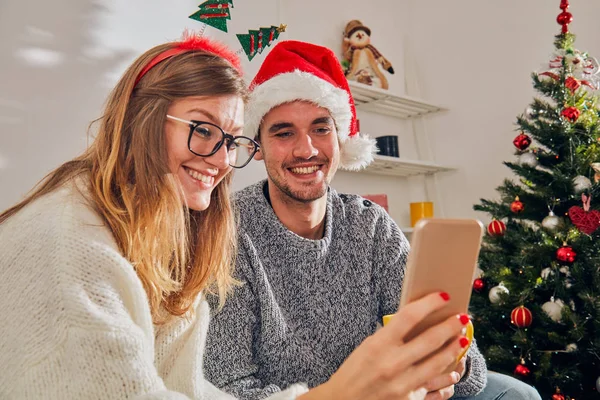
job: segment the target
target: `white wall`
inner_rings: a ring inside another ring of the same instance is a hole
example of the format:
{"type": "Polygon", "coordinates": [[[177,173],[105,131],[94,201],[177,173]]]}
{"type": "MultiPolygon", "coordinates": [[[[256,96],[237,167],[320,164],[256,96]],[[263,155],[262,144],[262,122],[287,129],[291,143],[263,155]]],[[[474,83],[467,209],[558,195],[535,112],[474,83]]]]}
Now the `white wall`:
{"type": "MultiPolygon", "coordinates": [[[[500,162],[512,158],[515,116],[526,108],[533,95],[529,76],[531,71],[539,69],[550,56],[554,34],[560,29],[555,21],[560,0],[504,0],[500,2],[423,0],[380,0],[376,7],[357,0],[336,1],[298,0],[235,0],[228,35],[208,26],[205,33],[240,48],[234,34],[284,21],[289,29],[280,38],[311,41],[339,50],[342,29],[348,20],[358,18],[371,28],[373,44],[393,63],[397,75],[389,76],[391,91],[404,93],[404,44],[410,46],[423,98],[449,107],[449,112],[427,118],[426,125],[431,137],[433,156],[438,163],[459,166],[459,171],[439,175],[440,198],[435,207],[447,216],[473,216],[472,205],[481,197],[495,197],[494,189],[509,172],[500,162]]],[[[187,18],[203,0],[130,0],[56,0],[52,2],[7,0],[0,5],[0,210],[10,206],[47,172],[85,149],[87,123],[97,117],[111,85],[132,59],[150,46],[178,37],[183,28],[200,29],[202,25],[187,18]]],[[[420,183],[386,178],[340,172],[333,185],[341,190],[364,194],[385,192],[390,195],[392,215],[404,226],[408,221],[408,202],[423,200],[425,196],[420,183]]],[[[600,1],[573,1],[571,10],[576,18],[570,29],[578,35],[577,47],[600,57],[599,26],[600,1]]],[[[408,122],[359,113],[362,130],[373,135],[398,134],[401,138],[401,155],[413,159],[415,152],[408,122]]],[[[237,174],[233,185],[238,188],[265,177],[262,164],[253,163],[237,174]]],[[[252,78],[265,54],[245,63],[248,78],[252,78]]]]}

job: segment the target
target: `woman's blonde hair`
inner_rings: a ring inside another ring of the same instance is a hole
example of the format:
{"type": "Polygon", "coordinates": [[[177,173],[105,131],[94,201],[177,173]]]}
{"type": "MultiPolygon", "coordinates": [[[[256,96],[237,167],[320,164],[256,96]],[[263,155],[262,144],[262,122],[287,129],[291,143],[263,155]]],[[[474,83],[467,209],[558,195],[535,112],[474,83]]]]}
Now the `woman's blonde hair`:
{"type": "Polygon", "coordinates": [[[123,255],[132,263],[146,291],[155,323],[163,323],[169,315],[181,316],[190,311],[194,300],[201,290],[206,289],[218,295],[222,303],[233,282],[231,270],[235,253],[235,227],[229,189],[232,177],[229,173],[212,192],[210,205],[207,210],[199,212],[186,209],[180,185],[169,169],[164,130],[165,119],[169,105],[176,100],[191,96],[239,95],[246,101],[247,89],[240,72],[224,59],[202,51],[188,51],[161,62],[148,71],[136,85],[136,79],[145,66],[155,57],[174,45],[164,44],[147,51],[130,66],[109,96],[103,116],[96,121],[100,123],[96,138],[89,148],[80,156],[62,165],[47,175],[24,200],[0,214],[0,224],[31,202],[51,192],[77,176],[85,174],[90,177],[89,196],[94,206],[110,228],[123,255]]]}

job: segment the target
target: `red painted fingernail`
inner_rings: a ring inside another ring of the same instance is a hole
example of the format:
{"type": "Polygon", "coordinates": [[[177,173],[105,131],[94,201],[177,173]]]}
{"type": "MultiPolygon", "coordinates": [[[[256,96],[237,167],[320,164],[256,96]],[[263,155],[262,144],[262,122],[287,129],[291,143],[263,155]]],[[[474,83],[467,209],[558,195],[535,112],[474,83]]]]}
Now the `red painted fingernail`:
{"type": "Polygon", "coordinates": [[[440,292],[440,295],[444,301],[449,301],[450,297],[450,295],[448,293],[444,292],[440,292]]]}
{"type": "Polygon", "coordinates": [[[462,337],[459,339],[459,343],[461,347],[461,348],[465,348],[469,343],[469,339],[465,338],[467,337],[462,337]]]}
{"type": "Polygon", "coordinates": [[[468,315],[464,314],[460,314],[459,317],[460,322],[464,325],[467,325],[469,323],[470,319],[470,317],[468,315]]]}

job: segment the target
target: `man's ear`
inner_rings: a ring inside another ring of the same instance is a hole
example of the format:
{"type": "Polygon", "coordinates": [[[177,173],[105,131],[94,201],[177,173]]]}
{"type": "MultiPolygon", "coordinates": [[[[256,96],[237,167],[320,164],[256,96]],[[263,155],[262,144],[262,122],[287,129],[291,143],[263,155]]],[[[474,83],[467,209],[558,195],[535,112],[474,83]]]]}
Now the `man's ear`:
{"type": "Polygon", "coordinates": [[[262,153],[260,147],[253,157],[254,159],[255,160],[260,161],[264,159],[262,153]]]}

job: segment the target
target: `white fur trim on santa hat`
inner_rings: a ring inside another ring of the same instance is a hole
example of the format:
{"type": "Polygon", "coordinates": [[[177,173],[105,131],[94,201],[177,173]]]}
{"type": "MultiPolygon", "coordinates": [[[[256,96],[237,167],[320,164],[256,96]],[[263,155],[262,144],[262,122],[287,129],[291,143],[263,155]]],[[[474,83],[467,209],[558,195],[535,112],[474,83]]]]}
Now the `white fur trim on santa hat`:
{"type": "Polygon", "coordinates": [[[246,107],[245,120],[245,133],[249,136],[254,136],[258,134],[258,130],[264,116],[273,108],[282,104],[300,100],[308,101],[316,105],[327,109],[330,113],[335,122],[341,147],[341,168],[353,170],[361,169],[372,161],[375,145],[373,140],[357,135],[349,137],[352,114],[348,92],[310,73],[296,70],[292,72],[279,74],[252,89],[249,101],[246,107]]]}
{"type": "Polygon", "coordinates": [[[373,160],[377,149],[375,140],[366,135],[358,135],[348,138],[340,143],[341,149],[341,153],[340,168],[354,171],[362,169],[369,165],[373,160]]]}

